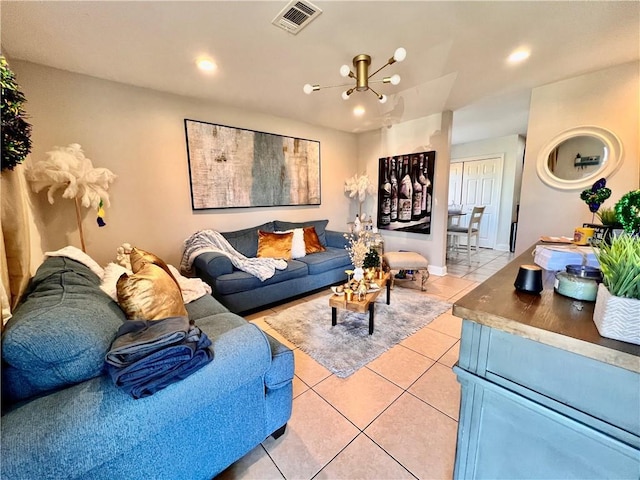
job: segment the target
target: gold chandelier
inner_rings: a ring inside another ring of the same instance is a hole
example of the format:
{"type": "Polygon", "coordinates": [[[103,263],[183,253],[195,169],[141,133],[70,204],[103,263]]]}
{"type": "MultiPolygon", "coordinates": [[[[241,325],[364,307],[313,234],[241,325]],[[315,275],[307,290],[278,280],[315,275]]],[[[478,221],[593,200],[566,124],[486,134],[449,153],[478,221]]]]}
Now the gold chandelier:
{"type": "MultiPolygon", "coordinates": [[[[340,69],[340,75],[343,77],[349,77],[355,79],[356,85],[342,92],[342,99],[347,100],[354,91],[364,91],[368,90],[375,94],[381,104],[387,102],[387,96],[379,93],[372,89],[369,85],[370,79],[383,69],[388,66],[394,63],[403,61],[406,57],[406,50],[401,47],[396,49],[394,55],[381,67],[371,74],[368,73],[369,67],[371,63],[371,56],[364,54],[357,55],[353,59],[354,73],[347,64],[342,65],[340,69]]],[[[307,95],[322,88],[328,88],[349,86],[349,84],[322,87],[318,85],[305,84],[303,90],[307,95]]],[[[400,77],[397,73],[389,77],[385,77],[381,80],[374,81],[370,83],[390,83],[396,86],[400,81],[400,77]]]]}

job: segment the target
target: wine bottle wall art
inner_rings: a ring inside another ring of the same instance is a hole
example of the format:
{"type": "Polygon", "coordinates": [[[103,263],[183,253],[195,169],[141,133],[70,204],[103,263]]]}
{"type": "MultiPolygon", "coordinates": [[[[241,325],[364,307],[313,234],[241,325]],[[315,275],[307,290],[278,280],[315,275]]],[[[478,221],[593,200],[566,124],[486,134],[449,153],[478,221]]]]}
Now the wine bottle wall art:
{"type": "Polygon", "coordinates": [[[435,164],[435,151],[415,153],[379,158],[377,228],[426,234],[430,234],[434,172],[435,164]]]}

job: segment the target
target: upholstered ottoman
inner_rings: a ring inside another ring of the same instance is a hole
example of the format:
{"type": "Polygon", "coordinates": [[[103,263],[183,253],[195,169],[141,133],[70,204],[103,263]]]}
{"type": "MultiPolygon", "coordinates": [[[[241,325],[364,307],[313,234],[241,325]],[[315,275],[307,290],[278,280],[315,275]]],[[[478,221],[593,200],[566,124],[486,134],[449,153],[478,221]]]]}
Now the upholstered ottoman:
{"type": "Polygon", "coordinates": [[[424,291],[426,290],[425,284],[429,276],[427,259],[418,253],[414,252],[386,252],[383,256],[384,261],[388,266],[391,271],[391,288],[393,288],[395,281],[394,271],[407,270],[417,271],[421,272],[421,290],[424,291]]]}

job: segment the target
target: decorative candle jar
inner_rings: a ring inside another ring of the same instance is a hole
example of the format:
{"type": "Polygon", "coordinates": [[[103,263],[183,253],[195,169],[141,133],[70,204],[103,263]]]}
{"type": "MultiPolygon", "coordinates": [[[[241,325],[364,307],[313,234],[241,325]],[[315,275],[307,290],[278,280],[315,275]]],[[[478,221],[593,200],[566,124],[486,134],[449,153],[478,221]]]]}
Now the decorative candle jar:
{"type": "Polygon", "coordinates": [[[566,265],[566,272],[557,272],[554,286],[554,291],[562,295],[578,300],[591,301],[595,301],[597,297],[598,285],[602,280],[602,275],[599,268],[581,265],[566,265]]]}

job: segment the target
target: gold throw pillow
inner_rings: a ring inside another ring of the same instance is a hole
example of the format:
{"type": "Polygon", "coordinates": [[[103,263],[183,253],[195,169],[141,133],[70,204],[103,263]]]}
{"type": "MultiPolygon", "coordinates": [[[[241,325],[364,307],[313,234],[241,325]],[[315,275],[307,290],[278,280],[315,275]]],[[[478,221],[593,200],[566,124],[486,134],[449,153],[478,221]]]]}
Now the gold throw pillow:
{"type": "Polygon", "coordinates": [[[310,226],[308,227],[304,227],[303,231],[304,233],[304,239],[306,254],[316,253],[325,251],[326,249],[320,242],[314,226],[310,226]]]}
{"type": "Polygon", "coordinates": [[[162,268],[154,264],[146,263],[140,267],[138,271],[133,275],[123,274],[118,280],[116,285],[118,302],[128,319],[133,320],[158,320],[170,317],[181,316],[188,316],[183,301],[181,292],[174,279],[167,274],[162,268]]]}
{"type": "Polygon", "coordinates": [[[262,258],[266,257],[273,258],[281,258],[287,260],[291,260],[291,253],[293,236],[293,232],[283,233],[266,232],[259,230],[258,233],[258,246],[257,257],[262,258]]]}
{"type": "Polygon", "coordinates": [[[130,256],[131,268],[134,273],[136,273],[146,264],[153,264],[158,266],[164,270],[173,280],[180,289],[180,285],[170,270],[167,264],[160,258],[156,255],[133,246],[130,256]]]}

